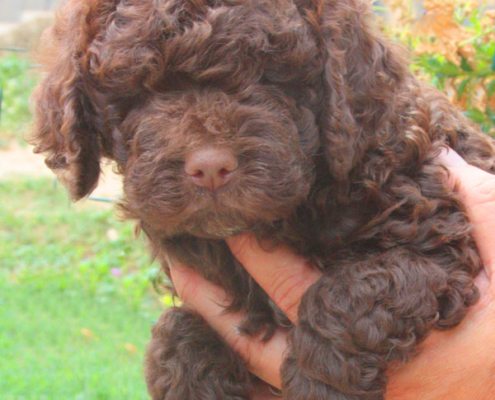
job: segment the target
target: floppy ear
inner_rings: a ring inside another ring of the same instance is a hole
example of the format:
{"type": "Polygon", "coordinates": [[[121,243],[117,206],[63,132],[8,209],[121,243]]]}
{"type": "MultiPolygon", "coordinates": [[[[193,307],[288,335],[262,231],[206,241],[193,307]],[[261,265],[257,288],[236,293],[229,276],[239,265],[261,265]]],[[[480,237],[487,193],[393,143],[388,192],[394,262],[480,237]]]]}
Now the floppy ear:
{"type": "Polygon", "coordinates": [[[102,156],[102,145],[105,141],[103,137],[103,113],[98,108],[88,71],[88,62],[85,55],[88,46],[95,34],[94,29],[90,25],[92,21],[91,14],[96,12],[90,1],[72,0],[59,14],[53,27],[46,31],[42,39],[41,62],[46,69],[46,74],[33,95],[35,121],[33,131],[27,141],[35,146],[35,152],[45,154],[47,164],[68,188],[72,198],[77,200],[87,195],[96,187],[100,173],[100,160],[102,156]]]}
{"type": "Polygon", "coordinates": [[[343,181],[360,161],[367,149],[377,145],[382,131],[385,135],[389,125],[397,115],[394,99],[398,96],[409,74],[406,61],[400,55],[401,51],[393,45],[385,41],[372,27],[370,22],[373,18],[369,0],[296,0],[300,11],[304,14],[318,39],[324,61],[323,84],[325,91],[325,103],[319,123],[325,152],[330,171],[336,180],[343,181]]]}

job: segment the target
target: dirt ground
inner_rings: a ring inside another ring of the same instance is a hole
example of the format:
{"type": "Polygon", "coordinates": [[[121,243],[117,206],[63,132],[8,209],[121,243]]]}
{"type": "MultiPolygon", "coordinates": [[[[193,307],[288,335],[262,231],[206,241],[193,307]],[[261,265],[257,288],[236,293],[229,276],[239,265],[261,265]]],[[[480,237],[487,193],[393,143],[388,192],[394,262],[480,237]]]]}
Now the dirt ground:
{"type": "MultiPolygon", "coordinates": [[[[45,165],[43,156],[32,153],[32,147],[23,147],[13,142],[8,149],[0,150],[0,181],[5,179],[23,176],[40,177],[44,176],[49,177],[55,177],[51,170],[45,165]]],[[[113,173],[111,165],[103,165],[103,175],[100,179],[99,185],[91,195],[97,197],[109,198],[114,199],[119,197],[122,192],[122,183],[120,177],[113,173]]]]}

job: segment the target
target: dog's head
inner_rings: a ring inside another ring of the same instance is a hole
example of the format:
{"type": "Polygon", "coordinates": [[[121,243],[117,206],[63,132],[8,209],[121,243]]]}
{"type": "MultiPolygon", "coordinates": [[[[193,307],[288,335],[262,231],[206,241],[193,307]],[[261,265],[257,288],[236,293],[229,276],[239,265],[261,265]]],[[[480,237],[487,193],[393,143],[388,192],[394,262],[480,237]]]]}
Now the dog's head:
{"type": "Polygon", "coordinates": [[[358,168],[366,151],[376,142],[376,133],[389,123],[394,113],[392,99],[406,74],[403,61],[368,27],[369,7],[365,0],[72,0],[64,7],[52,29],[44,37],[47,74],[35,93],[36,121],[33,139],[37,151],[47,155],[47,163],[67,185],[74,199],[87,196],[97,184],[102,156],[115,160],[124,176],[125,206],[128,214],[168,236],[184,233],[208,237],[224,237],[287,217],[310,193],[316,174],[323,170],[327,182],[344,182],[349,180],[358,168]]]}

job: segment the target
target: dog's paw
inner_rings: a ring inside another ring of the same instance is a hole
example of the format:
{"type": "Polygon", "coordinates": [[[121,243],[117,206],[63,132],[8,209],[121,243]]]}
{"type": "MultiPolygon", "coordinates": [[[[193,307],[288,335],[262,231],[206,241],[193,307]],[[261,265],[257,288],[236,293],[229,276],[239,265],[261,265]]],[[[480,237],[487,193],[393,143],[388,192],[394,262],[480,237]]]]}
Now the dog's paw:
{"type": "Polygon", "coordinates": [[[282,368],[283,390],[283,399],[294,400],[384,400],[384,394],[383,385],[379,385],[372,390],[360,391],[348,387],[346,391],[342,391],[333,386],[324,371],[320,371],[321,379],[318,379],[318,372],[314,371],[309,375],[301,365],[292,352],[286,357],[282,368]]]}
{"type": "Polygon", "coordinates": [[[152,339],[148,347],[146,362],[146,380],[150,396],[154,400],[251,400],[253,389],[250,375],[242,361],[206,323],[201,317],[191,311],[175,307],[166,311],[159,319],[152,331],[152,339]]]}

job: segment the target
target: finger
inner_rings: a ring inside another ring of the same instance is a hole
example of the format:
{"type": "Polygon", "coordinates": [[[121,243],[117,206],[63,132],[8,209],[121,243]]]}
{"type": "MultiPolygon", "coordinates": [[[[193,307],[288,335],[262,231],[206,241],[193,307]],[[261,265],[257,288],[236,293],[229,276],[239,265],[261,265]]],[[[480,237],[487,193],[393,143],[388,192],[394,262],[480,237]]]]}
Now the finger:
{"type": "Polygon", "coordinates": [[[302,296],[309,287],[319,279],[320,275],[308,262],[285,247],[278,247],[269,251],[263,249],[256,238],[248,234],[243,234],[226,240],[233,254],[255,280],[275,303],[287,316],[293,323],[297,322],[297,314],[300,301],[302,296]]]}
{"type": "Polygon", "coordinates": [[[495,246],[493,242],[493,238],[495,233],[495,176],[473,166],[468,165],[455,151],[450,150],[447,152],[443,152],[440,157],[445,166],[447,166],[453,177],[458,184],[459,189],[463,196],[469,217],[474,226],[473,230],[473,234],[483,261],[487,268],[486,272],[490,278],[493,272],[495,257],[495,246]]]}
{"type": "Polygon", "coordinates": [[[280,367],[282,363],[283,355],[287,347],[285,331],[277,331],[273,337],[266,343],[257,338],[248,338],[242,335],[237,328],[246,316],[242,313],[225,313],[225,307],[229,299],[225,292],[219,287],[206,280],[193,271],[181,265],[175,265],[171,270],[172,279],[178,294],[182,301],[202,316],[211,327],[224,338],[228,345],[236,351],[247,364],[250,371],[264,381],[275,387],[281,388],[280,375],[280,367]]]}

